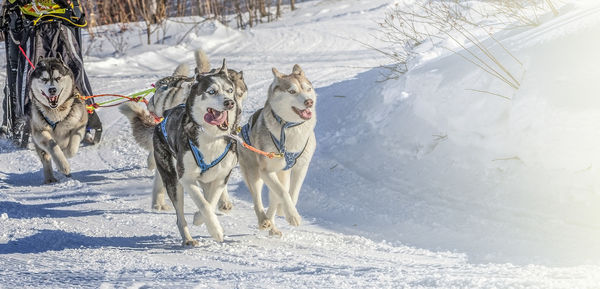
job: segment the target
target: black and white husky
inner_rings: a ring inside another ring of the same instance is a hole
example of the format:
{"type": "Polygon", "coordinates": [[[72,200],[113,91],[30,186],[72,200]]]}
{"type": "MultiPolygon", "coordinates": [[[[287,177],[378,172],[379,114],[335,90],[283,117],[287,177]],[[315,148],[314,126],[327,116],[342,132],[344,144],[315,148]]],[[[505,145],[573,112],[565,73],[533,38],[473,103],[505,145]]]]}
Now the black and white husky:
{"type": "MultiPolygon", "coordinates": [[[[156,91],[152,98],[150,98],[147,108],[131,102],[126,103],[120,106],[120,111],[130,120],[133,136],[137,143],[150,152],[147,159],[148,168],[152,171],[155,167],[155,159],[153,155],[153,145],[151,135],[147,131],[154,129],[156,117],[163,117],[166,110],[173,108],[186,102],[188,96],[195,81],[198,76],[213,74],[217,72],[217,69],[211,69],[210,63],[205,53],[201,50],[196,50],[194,54],[196,63],[195,76],[189,77],[190,70],[188,66],[184,64],[179,65],[176,69],[173,75],[165,77],[156,82],[156,91]]],[[[242,71],[236,71],[232,69],[228,69],[227,74],[229,78],[235,85],[235,99],[240,107],[247,94],[247,86],[244,80],[242,71]]],[[[224,212],[229,211],[234,207],[226,190],[222,195],[219,205],[219,209],[224,212]]],[[[159,210],[167,210],[169,207],[165,205],[164,197],[160,195],[153,195],[152,208],[159,210]]],[[[241,116],[241,108],[237,111],[235,125],[241,116]]]]}
{"type": "Polygon", "coordinates": [[[30,77],[30,92],[32,97],[31,122],[32,139],[37,153],[43,165],[45,183],[56,182],[52,168],[53,160],[61,173],[70,176],[70,166],[67,159],[75,155],[78,151],[80,143],[85,133],[85,129],[88,117],[84,101],[79,98],[79,93],[75,85],[72,71],[65,65],[61,59],[53,58],[44,58],[39,61],[30,77]]]}
{"type": "Polygon", "coordinates": [[[311,83],[306,77],[300,66],[295,65],[291,74],[285,75],[273,68],[274,79],[269,89],[267,100],[263,108],[254,113],[249,122],[243,128],[241,134],[245,142],[263,151],[279,153],[282,157],[270,159],[246,149],[239,150],[240,166],[245,182],[248,187],[253,199],[255,212],[257,216],[259,229],[264,230],[270,229],[270,234],[281,236],[281,232],[275,227],[274,216],[279,211],[283,212],[289,224],[297,227],[301,222],[301,218],[295,206],[314,151],[316,147],[314,129],[316,122],[316,95],[311,83]],[[269,207],[266,213],[262,202],[262,187],[265,183],[269,189],[269,207]]]}
{"type": "MultiPolygon", "coordinates": [[[[194,224],[205,224],[212,237],[219,242],[223,241],[223,231],[215,213],[217,203],[226,186],[231,171],[237,164],[237,156],[235,144],[228,136],[234,132],[239,105],[235,97],[235,85],[229,78],[225,60],[222,67],[215,74],[197,75],[186,99],[185,103],[165,111],[163,120],[160,124],[143,128],[142,124],[133,126],[144,129],[138,134],[152,139],[156,169],[153,188],[153,205],[165,206],[158,201],[164,199],[165,191],[174,205],[177,217],[177,225],[183,239],[183,244],[193,246],[198,244],[190,235],[184,215],[184,191],[190,195],[199,209],[194,218],[194,224]]],[[[139,117],[133,121],[142,122],[139,117]]]]}

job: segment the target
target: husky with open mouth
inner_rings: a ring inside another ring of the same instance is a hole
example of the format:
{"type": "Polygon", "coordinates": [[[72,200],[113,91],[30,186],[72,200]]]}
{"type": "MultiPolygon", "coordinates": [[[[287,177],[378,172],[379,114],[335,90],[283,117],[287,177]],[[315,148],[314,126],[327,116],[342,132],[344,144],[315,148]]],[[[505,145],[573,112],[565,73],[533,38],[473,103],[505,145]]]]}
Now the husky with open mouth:
{"type": "MultiPolygon", "coordinates": [[[[119,107],[121,112],[130,120],[133,136],[136,142],[143,148],[149,151],[148,160],[148,168],[151,170],[155,168],[155,161],[153,153],[152,132],[154,127],[156,126],[155,119],[165,115],[165,111],[186,102],[188,96],[197,76],[208,75],[216,73],[219,69],[211,69],[210,63],[206,54],[201,49],[194,52],[196,64],[195,76],[189,78],[190,69],[186,64],[182,64],[177,67],[173,75],[162,78],[155,83],[156,91],[152,98],[150,98],[147,109],[144,107],[132,102],[128,102],[119,107]]],[[[230,80],[234,83],[235,89],[235,99],[239,105],[238,110],[236,114],[238,120],[241,116],[241,106],[243,101],[247,95],[247,86],[244,80],[242,71],[237,71],[232,69],[228,69],[227,74],[230,80]]],[[[234,207],[226,190],[222,195],[218,206],[221,212],[228,212],[234,207]]],[[[152,200],[152,208],[159,210],[168,210],[170,207],[165,204],[164,197],[158,196],[160,198],[152,200]]]]}
{"type": "Polygon", "coordinates": [[[301,223],[301,218],[296,208],[298,197],[312,157],[316,147],[314,130],[316,123],[316,95],[311,83],[306,77],[300,66],[295,65],[291,74],[286,75],[273,68],[274,79],[269,89],[267,100],[263,108],[255,112],[248,122],[242,129],[241,135],[245,142],[263,151],[280,153],[281,158],[271,159],[244,149],[239,151],[240,166],[245,182],[248,187],[253,199],[255,212],[257,216],[259,229],[264,230],[269,229],[271,235],[283,235],[275,226],[274,217],[277,212],[283,213],[290,225],[297,226],[301,223]],[[264,183],[269,189],[269,206],[266,213],[262,201],[262,187],[264,183]]]}
{"type": "Polygon", "coordinates": [[[75,85],[72,71],[65,65],[61,59],[53,58],[43,58],[37,64],[30,77],[30,91],[32,98],[31,121],[32,137],[35,149],[43,165],[45,183],[51,183],[57,181],[53,174],[52,161],[56,164],[58,170],[66,176],[70,176],[70,166],[67,159],[73,157],[78,151],[80,143],[85,133],[85,129],[88,117],[84,101],[79,98],[79,93],[75,85]]]}
{"type": "Polygon", "coordinates": [[[223,230],[215,213],[217,202],[225,189],[231,171],[238,164],[235,143],[227,136],[232,134],[237,119],[238,103],[235,98],[235,85],[229,78],[228,72],[224,61],[222,67],[214,74],[198,76],[191,88],[185,103],[172,109],[165,111],[164,120],[155,128],[153,138],[154,155],[157,167],[153,191],[154,199],[166,192],[172,202],[176,212],[178,227],[185,246],[194,246],[199,243],[191,237],[184,215],[184,191],[190,195],[199,209],[194,218],[194,224],[199,225],[204,223],[212,237],[219,242],[223,241],[223,230]]]}

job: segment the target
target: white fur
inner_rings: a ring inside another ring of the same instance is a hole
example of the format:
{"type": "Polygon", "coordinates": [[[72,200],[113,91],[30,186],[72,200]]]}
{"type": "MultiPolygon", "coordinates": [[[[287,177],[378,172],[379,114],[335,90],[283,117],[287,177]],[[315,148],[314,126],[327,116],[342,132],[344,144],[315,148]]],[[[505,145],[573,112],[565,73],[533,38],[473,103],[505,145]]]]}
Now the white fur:
{"type": "Polygon", "coordinates": [[[309,81],[302,75],[293,73],[288,76],[279,73],[274,69],[275,78],[269,90],[269,95],[267,101],[254,126],[251,131],[250,140],[254,146],[264,151],[278,152],[273,142],[270,133],[279,138],[282,125],[277,122],[271,111],[272,110],[285,121],[298,122],[304,121],[300,125],[286,129],[286,139],[285,146],[288,152],[299,152],[305,150],[290,170],[283,170],[286,164],[284,159],[269,159],[244,149],[239,150],[240,166],[243,176],[253,198],[255,212],[257,216],[259,229],[263,230],[270,229],[270,234],[281,236],[281,232],[275,227],[274,217],[278,210],[282,210],[289,224],[296,226],[300,225],[301,219],[296,207],[300,190],[308,169],[310,161],[316,147],[314,129],[316,122],[316,113],[314,105],[316,101],[316,96],[309,81]],[[305,99],[311,99],[313,103],[311,120],[302,120],[292,109],[292,105],[303,109],[305,99]],[[269,189],[269,199],[270,205],[266,213],[262,201],[262,184],[266,184],[269,189]],[[297,93],[293,94],[277,90],[275,87],[286,84],[294,86],[297,93]]]}

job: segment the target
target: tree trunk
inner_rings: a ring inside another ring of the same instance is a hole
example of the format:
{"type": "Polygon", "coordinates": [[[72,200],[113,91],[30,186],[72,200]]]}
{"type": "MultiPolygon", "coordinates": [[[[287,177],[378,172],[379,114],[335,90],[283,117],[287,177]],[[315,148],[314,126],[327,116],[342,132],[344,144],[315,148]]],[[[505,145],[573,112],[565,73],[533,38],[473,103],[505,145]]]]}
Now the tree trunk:
{"type": "Polygon", "coordinates": [[[253,27],[254,24],[253,21],[254,20],[253,15],[254,6],[252,2],[252,0],[247,0],[246,2],[246,6],[249,18],[249,20],[248,22],[250,27],[253,27]]]}
{"type": "Polygon", "coordinates": [[[145,23],[146,23],[147,40],[147,44],[150,45],[151,43],[151,22],[150,24],[147,20],[145,23]]]}
{"type": "Polygon", "coordinates": [[[259,11],[262,18],[268,15],[266,9],[265,4],[266,6],[266,0],[258,0],[259,11]]]}
{"type": "Polygon", "coordinates": [[[291,9],[292,11],[295,10],[295,0],[290,0],[291,9]]]}
{"type": "Polygon", "coordinates": [[[281,16],[281,10],[282,0],[277,0],[276,11],[276,17],[278,20],[281,16]]]}

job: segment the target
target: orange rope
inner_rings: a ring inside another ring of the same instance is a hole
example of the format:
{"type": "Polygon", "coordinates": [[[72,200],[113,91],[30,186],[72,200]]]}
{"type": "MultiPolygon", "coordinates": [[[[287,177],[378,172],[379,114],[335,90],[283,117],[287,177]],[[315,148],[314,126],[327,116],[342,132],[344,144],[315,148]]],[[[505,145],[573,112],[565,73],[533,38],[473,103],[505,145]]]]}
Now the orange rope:
{"type": "Polygon", "coordinates": [[[281,158],[283,154],[279,153],[269,152],[265,152],[254,147],[244,142],[242,142],[242,145],[246,148],[256,153],[267,157],[270,159],[277,158],[281,158]]]}
{"type": "Polygon", "coordinates": [[[239,143],[243,146],[251,151],[263,156],[264,156],[270,159],[277,158],[282,158],[284,154],[272,152],[265,152],[248,144],[244,142],[242,138],[234,134],[230,134],[229,137],[230,137],[239,143]]]}

